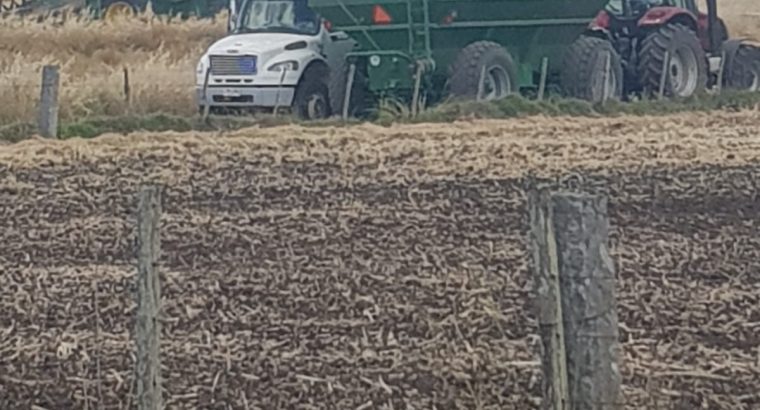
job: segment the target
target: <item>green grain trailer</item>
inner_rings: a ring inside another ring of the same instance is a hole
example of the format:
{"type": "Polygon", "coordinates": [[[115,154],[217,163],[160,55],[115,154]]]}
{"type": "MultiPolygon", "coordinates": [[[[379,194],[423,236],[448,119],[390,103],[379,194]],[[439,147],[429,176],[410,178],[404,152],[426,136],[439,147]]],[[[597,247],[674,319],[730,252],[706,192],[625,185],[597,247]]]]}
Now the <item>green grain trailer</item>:
{"type": "Polygon", "coordinates": [[[388,95],[414,103],[426,98],[428,102],[439,101],[447,96],[490,100],[502,97],[510,93],[540,94],[544,84],[562,91],[569,96],[596,101],[620,97],[622,90],[622,70],[620,58],[605,36],[594,32],[589,24],[609,0],[476,0],[470,1],[438,0],[308,0],[310,7],[320,14],[335,31],[345,31],[359,43],[359,47],[348,55],[347,73],[350,84],[363,84],[361,88],[354,86],[354,92],[367,91],[373,96],[388,95]]]}

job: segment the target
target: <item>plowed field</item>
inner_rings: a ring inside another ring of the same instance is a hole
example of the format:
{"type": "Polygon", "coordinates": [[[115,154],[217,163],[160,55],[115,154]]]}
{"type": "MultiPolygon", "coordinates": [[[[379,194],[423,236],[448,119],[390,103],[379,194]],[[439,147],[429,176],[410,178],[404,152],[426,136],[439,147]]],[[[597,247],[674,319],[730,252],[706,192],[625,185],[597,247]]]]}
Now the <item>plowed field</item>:
{"type": "Polygon", "coordinates": [[[232,134],[173,134],[103,137],[90,141],[29,141],[0,147],[0,408],[125,408],[132,394],[134,288],[134,196],[142,182],[165,185],[162,226],[163,370],[166,402],[171,409],[532,409],[539,405],[538,342],[532,309],[523,178],[529,170],[564,187],[574,182],[609,195],[612,251],[616,261],[626,409],[760,409],[760,251],[758,189],[760,178],[760,112],[744,112],[632,118],[586,119],[561,118],[378,127],[249,129],[232,134]]]}

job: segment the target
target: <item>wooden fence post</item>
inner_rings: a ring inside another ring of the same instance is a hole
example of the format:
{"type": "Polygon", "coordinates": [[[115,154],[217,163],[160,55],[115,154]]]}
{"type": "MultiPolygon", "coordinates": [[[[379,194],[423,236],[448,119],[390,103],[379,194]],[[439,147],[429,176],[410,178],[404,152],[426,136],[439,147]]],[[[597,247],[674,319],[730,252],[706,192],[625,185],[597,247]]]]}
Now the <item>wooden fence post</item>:
{"type": "Polygon", "coordinates": [[[159,273],[156,267],[160,252],[159,222],[161,214],[161,197],[159,189],[155,187],[145,187],[139,194],[138,217],[138,268],[137,287],[138,291],[137,300],[138,305],[136,330],[137,358],[136,369],[138,410],[157,410],[163,408],[161,391],[160,360],[159,354],[160,348],[159,340],[161,328],[159,320],[160,302],[160,288],[159,273]]]}
{"type": "Polygon", "coordinates": [[[46,138],[57,138],[58,118],[59,71],[58,65],[48,65],[43,67],[38,122],[38,130],[41,135],[46,138]]]}
{"type": "Polygon", "coordinates": [[[544,374],[543,409],[582,410],[609,410],[622,408],[619,396],[621,377],[619,366],[619,352],[614,265],[607,251],[608,229],[606,198],[581,194],[552,194],[534,191],[530,193],[531,240],[537,299],[538,319],[542,343],[542,366],[544,374]]]}
{"type": "Polygon", "coordinates": [[[131,101],[131,87],[130,83],[129,70],[127,67],[123,67],[123,91],[125,102],[129,105],[131,101]]]}

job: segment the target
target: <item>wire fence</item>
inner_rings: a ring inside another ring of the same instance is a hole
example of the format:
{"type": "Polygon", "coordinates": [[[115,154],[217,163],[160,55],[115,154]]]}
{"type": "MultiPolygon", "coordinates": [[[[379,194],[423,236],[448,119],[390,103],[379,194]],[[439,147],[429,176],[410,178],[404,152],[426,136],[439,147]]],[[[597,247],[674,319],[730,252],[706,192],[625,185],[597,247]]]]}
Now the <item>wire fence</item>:
{"type": "MultiPolygon", "coordinates": [[[[191,116],[198,113],[197,91],[193,79],[181,78],[169,80],[137,78],[126,69],[122,73],[115,75],[71,78],[64,75],[59,75],[56,103],[58,108],[58,116],[62,123],[88,117],[117,116],[136,114],[151,114],[158,113],[191,116]]],[[[42,77],[34,81],[25,75],[0,75],[0,125],[34,122],[39,121],[41,109],[40,100],[42,92],[42,77]]]]}

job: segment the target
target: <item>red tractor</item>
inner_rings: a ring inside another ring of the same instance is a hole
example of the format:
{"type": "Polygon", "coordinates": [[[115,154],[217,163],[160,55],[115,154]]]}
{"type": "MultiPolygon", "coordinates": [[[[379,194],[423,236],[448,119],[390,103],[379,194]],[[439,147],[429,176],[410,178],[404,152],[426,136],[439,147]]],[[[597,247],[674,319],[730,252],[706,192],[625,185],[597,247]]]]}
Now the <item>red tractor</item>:
{"type": "Polygon", "coordinates": [[[716,0],[707,0],[707,14],[700,11],[695,0],[613,0],[597,15],[590,28],[592,32],[611,41],[622,60],[624,75],[624,94],[658,95],[661,91],[664,96],[688,97],[708,88],[713,88],[717,85],[730,89],[760,91],[760,48],[742,39],[730,39],[725,23],[718,17],[716,0]]]}

